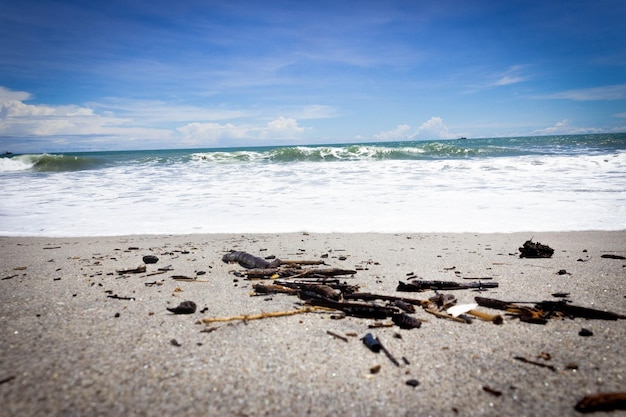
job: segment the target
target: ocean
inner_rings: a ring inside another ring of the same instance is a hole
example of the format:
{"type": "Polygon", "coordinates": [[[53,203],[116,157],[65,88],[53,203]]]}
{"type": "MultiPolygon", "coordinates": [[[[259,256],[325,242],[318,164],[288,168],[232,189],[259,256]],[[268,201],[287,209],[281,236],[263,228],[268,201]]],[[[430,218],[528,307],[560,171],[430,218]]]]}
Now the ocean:
{"type": "Polygon", "coordinates": [[[3,155],[0,159],[0,236],[107,236],[111,235],[282,232],[496,232],[594,230],[626,230],[626,134],[525,137],[241,148],[131,151],[51,154],[3,155]]]}

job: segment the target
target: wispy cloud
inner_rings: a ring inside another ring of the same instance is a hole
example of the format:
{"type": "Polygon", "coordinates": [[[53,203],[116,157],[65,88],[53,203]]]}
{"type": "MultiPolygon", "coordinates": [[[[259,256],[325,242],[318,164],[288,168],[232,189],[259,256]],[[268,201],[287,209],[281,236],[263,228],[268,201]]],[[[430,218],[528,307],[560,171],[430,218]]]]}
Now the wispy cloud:
{"type": "Polygon", "coordinates": [[[549,99],[565,99],[579,101],[593,101],[616,100],[626,99],[626,84],[618,84],[607,86],[579,89],[574,89],[565,91],[536,97],[536,98],[549,99]]]}
{"type": "Polygon", "coordinates": [[[504,71],[497,72],[483,73],[475,74],[474,78],[478,80],[476,83],[469,85],[465,93],[475,93],[481,91],[502,87],[525,82],[531,79],[531,76],[528,74],[527,65],[516,64],[511,66],[504,71]]]}
{"type": "Polygon", "coordinates": [[[537,130],[531,133],[534,135],[564,135],[587,134],[610,133],[614,133],[623,131],[624,127],[609,129],[594,127],[575,126],[569,119],[564,119],[557,122],[552,126],[537,130]]]}
{"type": "Polygon", "coordinates": [[[496,80],[489,85],[495,87],[503,86],[520,83],[528,80],[529,76],[525,72],[525,66],[521,65],[513,65],[508,70],[496,76],[496,80]]]}

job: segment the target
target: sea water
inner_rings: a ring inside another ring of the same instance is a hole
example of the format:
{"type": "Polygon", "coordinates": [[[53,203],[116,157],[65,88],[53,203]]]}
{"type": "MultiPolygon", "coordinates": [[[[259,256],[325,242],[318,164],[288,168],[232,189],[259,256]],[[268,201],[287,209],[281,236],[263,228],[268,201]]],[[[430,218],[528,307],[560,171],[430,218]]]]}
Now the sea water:
{"type": "Polygon", "coordinates": [[[532,137],[303,146],[17,155],[4,155],[0,160],[0,236],[93,236],[143,234],[293,232],[495,232],[593,230],[626,230],[626,134],[532,137]]]}

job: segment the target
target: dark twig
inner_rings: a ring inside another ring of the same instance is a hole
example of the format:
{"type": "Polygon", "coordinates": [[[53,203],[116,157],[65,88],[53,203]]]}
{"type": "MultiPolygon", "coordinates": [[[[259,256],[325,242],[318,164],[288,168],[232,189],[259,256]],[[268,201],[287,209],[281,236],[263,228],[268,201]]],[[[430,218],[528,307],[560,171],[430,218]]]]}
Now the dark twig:
{"type": "Polygon", "coordinates": [[[556,372],[556,368],[554,366],[545,364],[540,362],[532,361],[520,356],[516,356],[513,358],[522,362],[535,365],[541,367],[549,369],[554,372],[556,372]]]}

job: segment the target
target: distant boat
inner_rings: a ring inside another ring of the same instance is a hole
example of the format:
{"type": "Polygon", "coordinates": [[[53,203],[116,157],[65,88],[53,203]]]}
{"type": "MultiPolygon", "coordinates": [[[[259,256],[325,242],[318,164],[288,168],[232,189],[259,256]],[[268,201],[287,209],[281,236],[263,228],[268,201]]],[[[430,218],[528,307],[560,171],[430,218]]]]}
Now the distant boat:
{"type": "Polygon", "coordinates": [[[464,136],[462,136],[457,139],[461,140],[465,140],[468,138],[464,136]]]}
{"type": "Polygon", "coordinates": [[[6,151],[2,153],[4,154],[2,155],[12,155],[12,152],[8,151],[6,151]]]}

